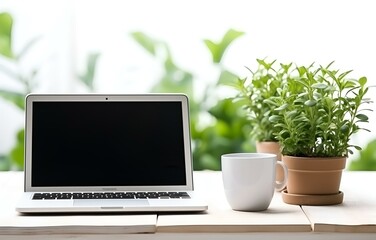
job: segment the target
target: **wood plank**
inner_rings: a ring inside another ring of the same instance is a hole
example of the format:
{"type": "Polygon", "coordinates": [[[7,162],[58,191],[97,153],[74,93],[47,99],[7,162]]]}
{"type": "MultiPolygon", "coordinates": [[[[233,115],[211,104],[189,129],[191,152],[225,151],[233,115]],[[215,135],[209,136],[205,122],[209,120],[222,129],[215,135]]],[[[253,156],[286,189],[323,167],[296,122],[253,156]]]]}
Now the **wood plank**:
{"type": "Polygon", "coordinates": [[[209,209],[207,212],[198,214],[163,214],[158,216],[157,228],[157,232],[310,232],[311,228],[310,223],[299,206],[284,204],[280,193],[275,193],[274,197],[270,206],[266,211],[256,212],[244,212],[232,210],[228,204],[223,190],[222,177],[221,172],[213,172],[207,171],[205,172],[195,172],[194,178],[195,182],[196,190],[208,196],[207,200],[209,204],[209,209]]]}
{"type": "Polygon", "coordinates": [[[312,223],[312,227],[315,232],[333,232],[356,233],[362,232],[365,233],[376,233],[376,192],[374,184],[376,183],[376,172],[349,172],[345,171],[343,174],[341,189],[344,193],[344,200],[342,204],[330,206],[302,206],[302,208],[312,223]]]}

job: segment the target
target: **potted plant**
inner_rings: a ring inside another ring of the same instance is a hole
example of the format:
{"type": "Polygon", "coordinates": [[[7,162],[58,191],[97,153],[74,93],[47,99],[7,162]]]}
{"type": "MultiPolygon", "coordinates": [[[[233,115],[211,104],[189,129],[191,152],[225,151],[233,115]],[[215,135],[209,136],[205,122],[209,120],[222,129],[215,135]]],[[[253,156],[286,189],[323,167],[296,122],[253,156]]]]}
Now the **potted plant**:
{"type": "MultiPolygon", "coordinates": [[[[275,114],[276,105],[269,105],[265,100],[270,98],[279,96],[279,89],[285,84],[286,78],[289,74],[292,64],[280,64],[279,70],[275,68],[276,60],[268,62],[264,59],[256,59],[258,64],[257,70],[253,71],[249,68],[247,68],[251,74],[249,78],[238,79],[234,86],[238,93],[235,100],[240,102],[240,106],[245,108],[248,118],[251,130],[250,134],[256,143],[256,152],[272,153],[277,155],[277,160],[281,160],[280,146],[276,137],[277,129],[274,123],[270,122],[269,118],[275,114]]],[[[278,167],[276,169],[276,180],[283,180],[283,170],[278,167]]]]}
{"type": "Polygon", "coordinates": [[[286,203],[309,205],[318,205],[337,204],[343,202],[343,193],[339,191],[342,171],[345,167],[346,159],[354,147],[357,151],[361,147],[350,144],[350,137],[360,130],[367,130],[360,125],[369,121],[365,112],[371,109],[364,109],[364,104],[371,102],[365,96],[368,90],[366,86],[367,78],[352,79],[348,78],[349,71],[341,72],[332,68],[333,62],[325,67],[321,66],[317,67],[313,64],[308,67],[296,67],[296,75],[290,74],[286,83],[278,90],[280,94],[265,100],[269,105],[274,107],[274,115],[268,119],[279,129],[276,138],[281,146],[282,160],[287,166],[289,170],[287,189],[283,194],[283,198],[286,203]]]}

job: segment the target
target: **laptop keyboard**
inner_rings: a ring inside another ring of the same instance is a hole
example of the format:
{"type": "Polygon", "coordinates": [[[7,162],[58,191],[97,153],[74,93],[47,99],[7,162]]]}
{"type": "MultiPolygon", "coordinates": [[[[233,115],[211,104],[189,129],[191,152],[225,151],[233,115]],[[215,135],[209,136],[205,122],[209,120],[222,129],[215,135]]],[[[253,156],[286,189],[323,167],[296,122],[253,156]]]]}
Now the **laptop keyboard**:
{"type": "Polygon", "coordinates": [[[78,199],[188,199],[191,197],[185,192],[98,192],[92,193],[88,192],[80,193],[62,193],[34,193],[32,200],[55,200],[78,199]]]}

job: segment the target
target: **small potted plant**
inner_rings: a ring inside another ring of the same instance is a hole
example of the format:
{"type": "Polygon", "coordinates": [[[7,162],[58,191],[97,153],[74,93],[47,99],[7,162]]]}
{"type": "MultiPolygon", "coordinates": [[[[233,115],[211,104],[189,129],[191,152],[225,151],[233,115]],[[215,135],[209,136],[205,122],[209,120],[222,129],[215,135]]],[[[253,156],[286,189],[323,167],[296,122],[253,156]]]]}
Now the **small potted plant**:
{"type": "Polygon", "coordinates": [[[264,101],[274,108],[274,114],[269,119],[278,130],[276,137],[281,146],[282,160],[287,166],[289,171],[287,190],[282,193],[284,201],[291,204],[314,205],[322,205],[337,204],[343,202],[343,194],[339,189],[342,171],[345,167],[346,159],[353,149],[359,150],[360,146],[350,145],[350,137],[360,130],[367,130],[360,125],[369,122],[365,111],[371,111],[363,106],[371,101],[365,97],[368,90],[366,76],[358,79],[348,79],[349,71],[341,72],[332,68],[333,62],[326,66],[317,66],[313,64],[308,67],[296,67],[296,75],[291,74],[287,79],[287,83],[278,90],[280,94],[264,101]]]}
{"type": "MultiPolygon", "coordinates": [[[[276,105],[269,105],[265,100],[270,98],[279,96],[279,89],[285,84],[286,78],[289,74],[292,64],[280,64],[278,69],[274,67],[276,64],[276,60],[268,62],[264,59],[256,59],[258,64],[257,70],[253,71],[249,68],[247,68],[251,74],[249,78],[238,79],[234,86],[238,93],[234,100],[240,101],[240,106],[243,106],[246,110],[251,130],[250,135],[256,142],[256,152],[272,153],[277,155],[277,160],[281,160],[281,155],[280,146],[276,136],[278,128],[276,128],[274,123],[270,122],[269,118],[275,114],[276,105]]],[[[276,171],[276,178],[278,181],[283,179],[283,170],[277,166],[276,171]]]]}

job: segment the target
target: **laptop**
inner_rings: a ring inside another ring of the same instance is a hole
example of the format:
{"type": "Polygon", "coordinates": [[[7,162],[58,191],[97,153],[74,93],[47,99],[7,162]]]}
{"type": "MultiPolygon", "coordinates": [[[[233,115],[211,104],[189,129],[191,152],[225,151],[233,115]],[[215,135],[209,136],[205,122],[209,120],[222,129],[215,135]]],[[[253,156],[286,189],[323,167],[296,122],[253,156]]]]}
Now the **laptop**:
{"type": "Polygon", "coordinates": [[[16,208],[17,212],[26,213],[70,212],[144,212],[203,211],[207,209],[207,204],[193,189],[193,175],[192,156],[190,143],[189,112],[188,98],[182,94],[138,94],[134,95],[68,94],[31,94],[26,97],[25,141],[25,172],[24,193],[16,208]]]}

